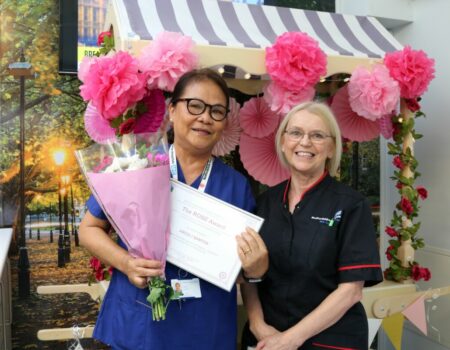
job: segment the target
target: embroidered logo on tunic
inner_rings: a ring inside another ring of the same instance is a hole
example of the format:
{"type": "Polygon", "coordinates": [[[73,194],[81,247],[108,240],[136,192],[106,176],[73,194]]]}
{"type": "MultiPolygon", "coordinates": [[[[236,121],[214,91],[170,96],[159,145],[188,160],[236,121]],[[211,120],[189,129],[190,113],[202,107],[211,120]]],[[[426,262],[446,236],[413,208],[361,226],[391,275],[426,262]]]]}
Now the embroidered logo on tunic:
{"type": "Polygon", "coordinates": [[[340,210],[334,214],[333,218],[329,218],[312,216],[311,219],[314,220],[318,221],[322,224],[324,224],[330,227],[332,227],[336,225],[341,221],[342,215],[342,210],[340,210]]]}

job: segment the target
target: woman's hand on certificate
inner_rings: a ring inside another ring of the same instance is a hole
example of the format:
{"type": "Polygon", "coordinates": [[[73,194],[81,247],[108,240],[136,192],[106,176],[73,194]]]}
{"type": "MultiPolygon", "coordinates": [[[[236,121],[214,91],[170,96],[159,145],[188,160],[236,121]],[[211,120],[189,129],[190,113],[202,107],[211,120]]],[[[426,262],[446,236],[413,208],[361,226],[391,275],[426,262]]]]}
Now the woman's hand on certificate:
{"type": "Polygon", "coordinates": [[[139,288],[144,288],[147,286],[149,277],[161,276],[163,273],[162,265],[160,261],[154,260],[149,260],[141,258],[134,258],[129,256],[124,263],[124,269],[122,270],[127,276],[130,282],[134,285],[139,288]]]}
{"type": "Polygon", "coordinates": [[[238,254],[241,261],[244,275],[248,278],[261,278],[267,272],[269,263],[268,252],[265,244],[260,235],[254,230],[247,227],[246,231],[236,237],[238,248],[238,254]]]}

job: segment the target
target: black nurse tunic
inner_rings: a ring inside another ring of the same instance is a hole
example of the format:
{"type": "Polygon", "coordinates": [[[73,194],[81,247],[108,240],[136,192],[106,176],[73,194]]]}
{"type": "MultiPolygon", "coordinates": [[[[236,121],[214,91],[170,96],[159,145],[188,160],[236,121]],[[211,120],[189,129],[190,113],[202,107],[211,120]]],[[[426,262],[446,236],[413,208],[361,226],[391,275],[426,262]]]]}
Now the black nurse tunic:
{"type": "MultiPolygon", "coordinates": [[[[365,286],[370,286],[382,281],[378,248],[369,205],[363,196],[349,187],[335,180],[326,173],[305,192],[292,214],[289,211],[287,195],[290,183],[288,180],[270,189],[260,197],[257,207],[257,215],[264,217],[265,221],[260,233],[268,248],[270,264],[265,280],[257,285],[266,323],[283,332],[297,323],[314,309],[343,282],[365,281],[365,286]]],[[[366,314],[361,303],[357,303],[335,324],[307,341],[300,349],[368,349],[368,330],[366,314]]],[[[256,343],[247,326],[244,332],[243,343],[250,346],[256,343]]]]}

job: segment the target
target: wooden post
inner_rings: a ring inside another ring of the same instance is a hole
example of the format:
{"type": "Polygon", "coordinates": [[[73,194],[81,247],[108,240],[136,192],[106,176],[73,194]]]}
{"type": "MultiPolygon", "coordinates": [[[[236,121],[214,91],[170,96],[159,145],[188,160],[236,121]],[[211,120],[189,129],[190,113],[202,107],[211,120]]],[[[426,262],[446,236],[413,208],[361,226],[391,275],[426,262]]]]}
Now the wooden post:
{"type": "MultiPolygon", "coordinates": [[[[400,260],[403,267],[409,267],[410,262],[414,261],[414,255],[415,251],[411,244],[411,240],[409,239],[401,242],[401,245],[398,249],[397,254],[397,258],[400,260]]],[[[413,145],[415,141],[410,131],[405,136],[402,148],[404,155],[409,147],[411,154],[414,154],[414,150],[413,145]]],[[[414,117],[414,113],[409,110],[406,105],[404,99],[402,99],[400,108],[401,114],[403,118],[403,124],[414,117]]],[[[408,164],[401,170],[401,175],[407,178],[413,178],[413,172],[408,164]]],[[[410,227],[412,224],[411,220],[408,218],[402,221],[402,228],[410,227]]]]}

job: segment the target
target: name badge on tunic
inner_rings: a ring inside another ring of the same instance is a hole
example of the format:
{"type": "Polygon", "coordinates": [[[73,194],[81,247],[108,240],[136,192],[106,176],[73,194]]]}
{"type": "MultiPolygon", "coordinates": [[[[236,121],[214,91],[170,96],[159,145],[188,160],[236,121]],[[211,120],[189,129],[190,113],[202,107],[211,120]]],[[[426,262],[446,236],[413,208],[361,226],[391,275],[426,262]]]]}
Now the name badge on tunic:
{"type": "Polygon", "coordinates": [[[177,299],[196,298],[200,298],[202,297],[201,293],[200,282],[199,278],[195,278],[191,279],[171,279],[171,285],[175,292],[180,292],[183,294],[177,299]]]}

